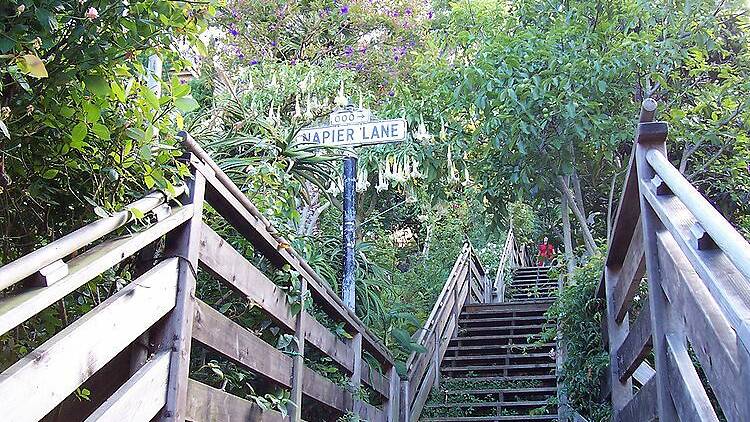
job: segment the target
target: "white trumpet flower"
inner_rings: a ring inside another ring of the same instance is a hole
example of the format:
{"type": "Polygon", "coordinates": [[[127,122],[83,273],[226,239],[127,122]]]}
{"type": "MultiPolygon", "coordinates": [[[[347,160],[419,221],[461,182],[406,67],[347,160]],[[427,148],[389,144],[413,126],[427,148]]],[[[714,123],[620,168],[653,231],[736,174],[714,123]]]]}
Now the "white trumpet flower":
{"type": "Polygon", "coordinates": [[[447,138],[447,131],[445,123],[441,117],[441,129],[439,134],[439,138],[441,141],[445,141],[447,138]]]}
{"type": "Polygon", "coordinates": [[[336,96],[334,100],[336,105],[342,108],[348,105],[349,103],[348,99],[345,94],[344,91],[344,84],[343,79],[340,83],[339,91],[337,96],[336,96]]]}
{"type": "Polygon", "coordinates": [[[307,99],[306,110],[304,114],[304,118],[307,120],[312,120],[314,117],[312,110],[311,97],[312,96],[308,93],[307,99]]]}
{"type": "Polygon", "coordinates": [[[451,146],[449,144],[448,149],[447,156],[448,166],[450,170],[450,181],[452,182],[456,182],[460,179],[457,173],[457,170],[453,163],[452,156],[451,146]]]}

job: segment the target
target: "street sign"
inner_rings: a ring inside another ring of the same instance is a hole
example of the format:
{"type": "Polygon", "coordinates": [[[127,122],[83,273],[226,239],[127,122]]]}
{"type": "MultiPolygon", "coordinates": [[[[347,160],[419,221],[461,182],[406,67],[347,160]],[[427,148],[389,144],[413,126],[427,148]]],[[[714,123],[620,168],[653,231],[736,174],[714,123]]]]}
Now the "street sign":
{"type": "Polygon", "coordinates": [[[364,109],[353,109],[349,110],[343,110],[335,111],[329,115],[329,120],[331,125],[341,125],[370,122],[371,118],[371,114],[370,110],[364,109]]]}
{"type": "Polygon", "coordinates": [[[392,119],[365,123],[338,125],[304,129],[299,132],[297,136],[297,141],[303,143],[319,144],[325,146],[357,147],[361,146],[382,144],[402,141],[406,138],[407,126],[405,119],[392,119]]]}

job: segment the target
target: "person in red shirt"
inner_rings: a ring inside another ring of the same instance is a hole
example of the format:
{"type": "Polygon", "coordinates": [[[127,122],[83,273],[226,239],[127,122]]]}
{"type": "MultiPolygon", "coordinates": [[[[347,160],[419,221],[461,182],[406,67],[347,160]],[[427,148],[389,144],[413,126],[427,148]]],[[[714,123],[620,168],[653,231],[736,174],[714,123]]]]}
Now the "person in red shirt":
{"type": "Polygon", "coordinates": [[[548,237],[545,236],[542,243],[538,246],[538,266],[547,266],[550,264],[555,252],[554,246],[548,242],[548,237]]]}

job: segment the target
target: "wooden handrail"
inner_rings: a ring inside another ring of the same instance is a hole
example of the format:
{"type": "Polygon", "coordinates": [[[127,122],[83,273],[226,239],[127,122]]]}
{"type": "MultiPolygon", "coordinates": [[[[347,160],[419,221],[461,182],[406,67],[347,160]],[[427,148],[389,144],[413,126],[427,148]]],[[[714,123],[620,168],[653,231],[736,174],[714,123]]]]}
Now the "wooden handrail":
{"type": "Polygon", "coordinates": [[[645,155],[648,162],[657,174],[695,217],[706,232],[710,235],[711,239],[727,256],[742,273],[746,278],[750,279],[750,245],[737,231],[697,190],[669,161],[663,153],[657,150],[651,149],[645,155]]]}
{"type": "MultiPolygon", "coordinates": [[[[64,236],[59,239],[5,265],[0,268],[0,290],[7,288],[53,263],[62,259],[130,222],[134,219],[134,214],[129,210],[136,209],[145,214],[165,203],[167,196],[161,192],[153,192],[128,205],[122,210],[108,217],[102,218],[64,236]]],[[[184,187],[178,187],[177,196],[184,192],[184,187]]]]}
{"type": "Polygon", "coordinates": [[[615,419],[626,422],[655,419],[668,420],[716,420],[717,414],[695,366],[696,358],[726,420],[743,421],[750,412],[750,404],[745,398],[749,392],[745,368],[750,358],[750,245],[668,160],[666,153],[667,124],[663,122],[652,122],[656,106],[654,100],[646,100],[643,105],[630,162],[610,241],[603,277],[607,307],[607,338],[611,358],[608,381],[615,419]],[[632,306],[644,275],[648,282],[648,300],[637,313],[632,306]],[[651,367],[644,359],[653,350],[655,367],[651,367]],[[642,386],[636,393],[633,388],[634,379],[642,386]]]}
{"type": "Polygon", "coordinates": [[[497,302],[504,302],[505,292],[505,270],[509,263],[511,268],[519,266],[521,259],[519,254],[517,253],[512,225],[507,231],[506,238],[498,266],[494,283],[494,290],[497,295],[497,302]],[[507,261],[510,257],[510,262],[507,261]]]}

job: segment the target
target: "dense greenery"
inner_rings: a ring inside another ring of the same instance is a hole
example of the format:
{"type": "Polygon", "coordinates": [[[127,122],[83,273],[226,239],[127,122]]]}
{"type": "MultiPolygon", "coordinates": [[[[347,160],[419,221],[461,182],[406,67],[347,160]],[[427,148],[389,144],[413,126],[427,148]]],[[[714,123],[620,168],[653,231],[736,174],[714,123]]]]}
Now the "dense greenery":
{"type": "MultiPolygon", "coordinates": [[[[609,421],[609,407],[601,401],[600,385],[609,368],[609,353],[604,349],[603,334],[601,330],[603,318],[607,318],[603,299],[596,298],[596,291],[602,276],[603,266],[603,255],[597,254],[580,267],[575,270],[573,274],[565,279],[565,288],[547,312],[548,318],[557,324],[557,329],[551,328],[543,334],[542,341],[553,341],[559,335],[559,353],[564,353],[565,359],[560,375],[564,393],[567,395],[571,407],[593,421],[609,421]]],[[[551,277],[556,276],[551,272],[551,277]]]]}

